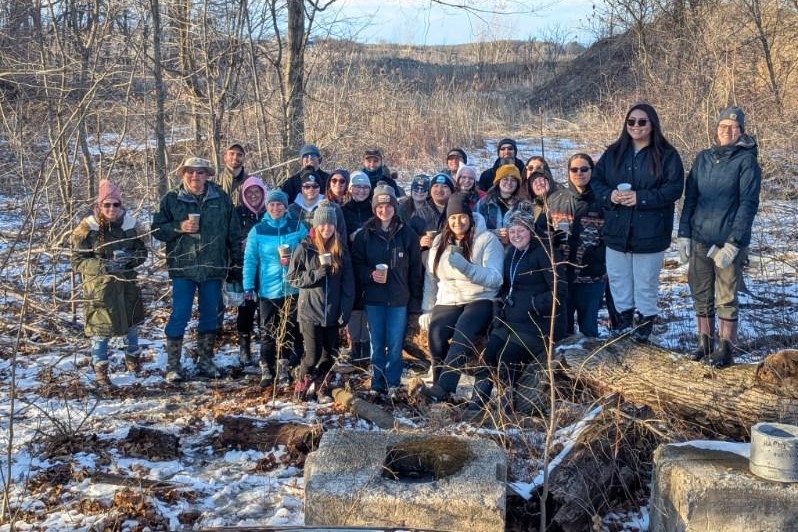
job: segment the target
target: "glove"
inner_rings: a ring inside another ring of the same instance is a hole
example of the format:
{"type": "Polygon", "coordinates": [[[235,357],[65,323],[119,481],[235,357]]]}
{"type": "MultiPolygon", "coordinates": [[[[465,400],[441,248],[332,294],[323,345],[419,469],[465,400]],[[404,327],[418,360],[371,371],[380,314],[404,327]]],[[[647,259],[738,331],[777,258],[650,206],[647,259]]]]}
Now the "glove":
{"type": "Polygon", "coordinates": [[[691,252],[691,239],[684,237],[678,237],[677,240],[677,249],[679,254],[680,260],[680,264],[685,264],[688,262],[691,252]]]}
{"type": "Polygon", "coordinates": [[[418,317],[418,322],[420,329],[425,331],[429,330],[429,327],[431,319],[431,312],[425,312],[418,317]]]}
{"type": "Polygon", "coordinates": [[[739,248],[733,244],[725,243],[723,247],[719,249],[713,258],[713,260],[718,268],[723,269],[730,266],[739,252],[739,248]]]}
{"type": "Polygon", "coordinates": [[[448,258],[449,265],[456,269],[465,275],[468,275],[471,270],[473,266],[462,254],[458,253],[449,253],[448,258]]]}
{"type": "Polygon", "coordinates": [[[245,290],[244,293],[244,300],[247,301],[253,301],[254,299],[254,291],[250,289],[251,290],[245,290]]]}

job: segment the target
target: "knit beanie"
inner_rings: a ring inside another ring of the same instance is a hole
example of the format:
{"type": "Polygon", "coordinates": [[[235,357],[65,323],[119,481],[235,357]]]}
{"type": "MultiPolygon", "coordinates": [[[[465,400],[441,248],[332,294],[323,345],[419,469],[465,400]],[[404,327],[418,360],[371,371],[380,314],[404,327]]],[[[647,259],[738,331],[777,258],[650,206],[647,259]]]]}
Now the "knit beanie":
{"type": "Polygon", "coordinates": [[[469,206],[469,194],[462,192],[456,192],[450,196],[447,203],[446,212],[447,217],[457,214],[467,214],[468,216],[472,216],[472,212],[469,206]]]}
{"type": "Polygon", "coordinates": [[[375,187],[372,200],[372,209],[374,210],[379,204],[390,203],[396,208],[397,204],[394,188],[388,185],[379,185],[375,187]]]}
{"type": "Polygon", "coordinates": [[[289,204],[289,200],[286,193],[279,189],[274,189],[269,191],[266,199],[266,203],[279,202],[283,204],[287,208],[289,204]]]}
{"type": "Polygon", "coordinates": [[[339,168],[334,170],[330,173],[330,177],[334,176],[335,175],[339,175],[344,178],[347,184],[347,186],[350,180],[350,174],[348,170],[341,168],[339,168]]]}
{"type": "Polygon", "coordinates": [[[533,212],[533,206],[531,202],[524,201],[517,205],[508,215],[507,226],[519,225],[525,228],[535,234],[535,220],[533,212]]]}
{"type": "Polygon", "coordinates": [[[431,179],[430,184],[430,188],[436,184],[443,184],[449,187],[452,192],[454,192],[456,188],[453,181],[452,181],[451,177],[446,174],[442,173],[438,173],[431,179]]]}
{"type": "Polygon", "coordinates": [[[99,206],[108,200],[115,201],[122,203],[121,190],[117,185],[110,181],[104,179],[99,182],[97,201],[97,205],[99,206]]]}
{"type": "Polygon", "coordinates": [[[745,114],[742,108],[736,106],[732,106],[722,110],[719,115],[716,121],[716,127],[723,120],[734,120],[738,123],[741,133],[745,133],[745,114]]]}
{"type": "Polygon", "coordinates": [[[509,144],[510,145],[512,146],[516,154],[517,154],[518,150],[517,149],[517,144],[515,140],[508,138],[503,138],[505,139],[501,139],[497,145],[497,156],[498,154],[499,156],[501,147],[509,144]]]}
{"type": "Polygon", "coordinates": [[[265,209],[267,189],[260,176],[250,175],[244,182],[240,188],[241,202],[251,211],[256,214],[260,213],[265,209]],[[245,194],[246,190],[253,187],[260,188],[263,193],[263,198],[259,205],[251,205],[245,194]]]}
{"type": "Polygon", "coordinates": [[[515,179],[520,183],[521,181],[521,176],[519,171],[517,167],[513,164],[504,164],[496,169],[495,173],[494,184],[498,184],[503,178],[507,177],[511,177],[515,179]]]}
{"type": "Polygon", "coordinates": [[[312,221],[313,227],[323,224],[329,224],[336,225],[337,221],[336,211],[335,208],[327,204],[322,204],[315,210],[312,221]]]}
{"type": "Polygon", "coordinates": [[[448,152],[447,157],[447,161],[450,157],[455,156],[459,156],[461,159],[463,164],[467,164],[468,160],[467,155],[464,150],[463,150],[459,148],[453,148],[448,152]]]}
{"type": "Polygon", "coordinates": [[[476,168],[472,166],[461,164],[459,167],[455,177],[455,181],[459,184],[459,181],[462,176],[466,176],[470,177],[476,181],[477,179],[477,175],[476,168]]]}
{"type": "Polygon", "coordinates": [[[366,186],[371,190],[371,183],[368,177],[364,172],[360,171],[356,171],[351,174],[349,186],[350,191],[353,186],[366,186]]]}
{"type": "Polygon", "coordinates": [[[321,154],[319,149],[316,145],[312,144],[306,144],[302,146],[299,152],[300,159],[306,156],[310,156],[321,157],[321,154]]]}

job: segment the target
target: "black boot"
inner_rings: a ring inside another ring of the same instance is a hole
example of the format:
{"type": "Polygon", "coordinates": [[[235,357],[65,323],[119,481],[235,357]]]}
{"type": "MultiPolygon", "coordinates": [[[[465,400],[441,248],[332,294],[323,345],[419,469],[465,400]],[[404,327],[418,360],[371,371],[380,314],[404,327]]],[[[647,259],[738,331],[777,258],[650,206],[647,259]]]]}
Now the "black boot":
{"type": "Polygon", "coordinates": [[[698,343],[698,347],[690,353],[690,359],[694,361],[700,361],[709,356],[714,351],[714,336],[715,322],[714,315],[707,316],[697,315],[696,320],[699,334],[698,343]]]}
{"type": "Polygon", "coordinates": [[[618,313],[618,323],[616,328],[612,332],[613,336],[617,337],[622,336],[628,334],[631,330],[633,326],[635,312],[634,308],[618,313]]]}
{"type": "Polygon", "coordinates": [[[632,339],[638,343],[648,343],[657,315],[643,316],[638,313],[634,319],[634,328],[632,332],[632,339]]]}
{"type": "Polygon", "coordinates": [[[738,324],[736,320],[726,320],[721,318],[719,321],[719,346],[705,360],[708,365],[714,368],[721,368],[729,366],[733,363],[733,351],[737,338],[737,326],[738,324]]]}
{"type": "Polygon", "coordinates": [[[239,333],[239,360],[242,367],[246,367],[252,363],[251,346],[251,333],[239,333]]]}

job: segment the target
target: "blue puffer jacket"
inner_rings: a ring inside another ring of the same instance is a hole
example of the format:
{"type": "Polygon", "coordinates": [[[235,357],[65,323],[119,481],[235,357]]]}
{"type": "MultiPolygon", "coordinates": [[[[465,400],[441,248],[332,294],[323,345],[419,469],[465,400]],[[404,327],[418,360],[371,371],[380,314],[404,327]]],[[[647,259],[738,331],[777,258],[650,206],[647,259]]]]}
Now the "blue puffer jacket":
{"type": "Polygon", "coordinates": [[[750,245],[752,224],[758,208],[761,183],[761,170],[757,160],[757,146],[755,140],[744,134],[735,146],[716,146],[699,153],[687,178],[684,202],[678,235],[696,240],[708,246],[714,245],[721,246],[727,242],[742,247],[750,245]]]}
{"type": "Polygon", "coordinates": [[[289,295],[296,295],[298,290],[290,285],[286,279],[287,267],[280,264],[277,247],[285,243],[295,250],[299,243],[308,233],[307,229],[304,224],[287,213],[282,218],[274,220],[267,213],[259,223],[253,227],[248,236],[244,255],[243,278],[243,289],[248,290],[257,290],[258,296],[267,299],[279,299],[289,295]],[[257,274],[258,286],[254,286],[257,274]]]}
{"type": "Polygon", "coordinates": [[[612,150],[608,150],[602,155],[593,172],[591,186],[604,210],[605,223],[603,229],[604,239],[608,248],[625,253],[654,253],[663,251],[670,247],[676,201],[681,197],[684,185],[684,170],[680,156],[675,149],[669,148],[663,152],[661,162],[662,169],[659,177],[654,175],[651,168],[651,146],[644,148],[636,154],[631,146],[621,156],[620,164],[616,166],[612,150]],[[621,183],[630,183],[637,194],[637,204],[633,208],[614,204],[610,200],[611,192],[621,183]]]}

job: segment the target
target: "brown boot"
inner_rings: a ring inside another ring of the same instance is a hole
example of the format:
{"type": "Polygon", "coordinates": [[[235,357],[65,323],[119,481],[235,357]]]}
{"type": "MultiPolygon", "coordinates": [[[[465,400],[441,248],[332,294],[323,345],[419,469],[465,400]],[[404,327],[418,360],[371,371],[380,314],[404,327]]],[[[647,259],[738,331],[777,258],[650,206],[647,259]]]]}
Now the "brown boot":
{"type": "Polygon", "coordinates": [[[198,369],[200,375],[210,379],[215,379],[220,377],[219,372],[213,361],[214,344],[216,337],[216,331],[198,334],[198,346],[197,350],[199,359],[198,364],[198,369]]]}
{"type": "Polygon", "coordinates": [[[701,361],[710,355],[714,349],[714,339],[715,319],[714,315],[706,316],[696,315],[696,319],[699,336],[699,343],[697,348],[690,355],[690,359],[694,361],[701,361]]]}
{"type": "Polygon", "coordinates": [[[108,373],[108,369],[109,365],[108,361],[102,361],[93,364],[97,384],[100,388],[107,389],[111,389],[116,387],[111,381],[108,373]]]}
{"type": "Polygon", "coordinates": [[[124,361],[127,371],[137,375],[141,369],[140,356],[141,352],[141,348],[137,348],[134,352],[126,352],[124,361]]]}
{"type": "Polygon", "coordinates": [[[166,341],[167,363],[165,380],[168,382],[181,382],[184,378],[181,362],[181,358],[183,342],[183,338],[170,338],[168,337],[166,341]]]}

